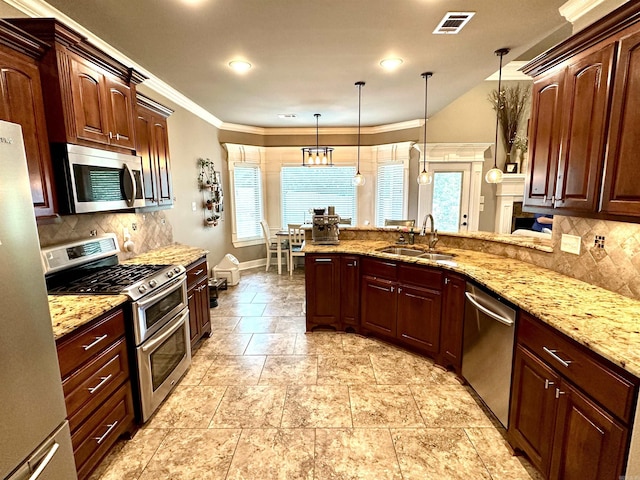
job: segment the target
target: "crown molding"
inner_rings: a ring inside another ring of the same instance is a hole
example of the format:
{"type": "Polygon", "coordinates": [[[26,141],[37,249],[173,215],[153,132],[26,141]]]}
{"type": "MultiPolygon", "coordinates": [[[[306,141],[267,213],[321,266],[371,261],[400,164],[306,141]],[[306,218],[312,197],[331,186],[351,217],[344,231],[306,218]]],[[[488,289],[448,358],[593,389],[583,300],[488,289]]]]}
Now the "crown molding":
{"type": "MultiPolygon", "coordinates": [[[[528,63],[524,61],[513,61],[504,66],[503,65],[502,76],[502,81],[530,81],[533,79],[519,70],[528,63]]],[[[499,72],[497,71],[485,79],[485,81],[498,81],[498,76],[499,72]]]]}
{"type": "Polygon", "coordinates": [[[581,17],[604,2],[604,0],[568,0],[567,2],[560,6],[558,10],[563,17],[572,24],[581,17]]]}
{"type": "Polygon", "coordinates": [[[52,17],[57,19],[68,27],[72,28],[85,37],[89,42],[115,59],[134,68],[148,77],[144,84],[164,97],[189,111],[219,129],[223,122],[215,116],[163,81],[159,79],[147,70],[107,43],[78,23],[58,10],[41,0],[4,0],[4,2],[32,18],[45,17],[52,17]]]}
{"type": "MultiPolygon", "coordinates": [[[[285,136],[308,135],[315,135],[316,131],[316,127],[311,127],[295,128],[291,127],[285,128],[270,128],[250,126],[223,122],[219,129],[227,131],[264,136],[285,136]]],[[[364,127],[361,128],[361,133],[365,135],[370,135],[417,128],[423,126],[423,120],[419,119],[378,126],[364,127]]],[[[321,135],[353,135],[357,134],[357,127],[323,127],[319,129],[321,135]]]]}

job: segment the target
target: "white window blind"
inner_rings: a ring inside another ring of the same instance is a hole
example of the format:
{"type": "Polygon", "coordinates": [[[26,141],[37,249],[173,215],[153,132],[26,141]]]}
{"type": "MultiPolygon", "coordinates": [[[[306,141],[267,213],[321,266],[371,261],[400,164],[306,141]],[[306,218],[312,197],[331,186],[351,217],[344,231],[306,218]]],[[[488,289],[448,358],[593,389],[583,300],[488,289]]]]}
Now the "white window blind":
{"type": "Polygon", "coordinates": [[[326,208],[334,205],[336,214],[344,218],[351,218],[353,226],[357,223],[356,215],[357,211],[356,188],[352,184],[352,178],[355,174],[355,167],[335,167],[282,167],[281,174],[282,225],[303,223],[311,220],[312,214],[308,211],[313,208],[326,208]]]}
{"type": "Polygon", "coordinates": [[[377,170],[376,203],[376,226],[384,226],[385,219],[390,219],[399,220],[404,219],[403,203],[404,201],[404,163],[387,163],[378,165],[377,170]]]}
{"type": "Polygon", "coordinates": [[[261,238],[261,227],[260,223],[263,218],[263,211],[260,167],[256,165],[235,165],[234,170],[234,206],[236,234],[236,240],[239,241],[261,238]]]}

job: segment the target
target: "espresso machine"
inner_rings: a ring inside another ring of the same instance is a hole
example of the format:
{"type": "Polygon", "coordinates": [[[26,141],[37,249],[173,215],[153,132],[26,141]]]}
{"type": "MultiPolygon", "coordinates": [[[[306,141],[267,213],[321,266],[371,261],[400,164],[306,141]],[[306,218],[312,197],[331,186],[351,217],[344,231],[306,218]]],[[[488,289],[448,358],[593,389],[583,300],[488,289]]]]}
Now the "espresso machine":
{"type": "Polygon", "coordinates": [[[339,230],[340,216],[335,214],[335,211],[333,207],[328,207],[328,214],[324,214],[324,209],[314,209],[314,213],[312,223],[312,243],[315,244],[334,245],[339,244],[339,230]]]}

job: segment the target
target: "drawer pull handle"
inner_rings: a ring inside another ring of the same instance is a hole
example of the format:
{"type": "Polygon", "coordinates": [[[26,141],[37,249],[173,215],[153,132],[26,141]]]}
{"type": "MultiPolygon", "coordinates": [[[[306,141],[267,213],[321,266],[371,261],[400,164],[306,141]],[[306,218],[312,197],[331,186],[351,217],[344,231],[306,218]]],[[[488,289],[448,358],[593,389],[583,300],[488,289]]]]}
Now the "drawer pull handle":
{"type": "Polygon", "coordinates": [[[556,388],[556,392],[555,397],[557,399],[559,399],[561,395],[565,395],[567,393],[562,391],[558,388],[556,388]]]}
{"type": "Polygon", "coordinates": [[[86,351],[92,348],[102,341],[106,339],[108,336],[108,334],[105,334],[99,337],[95,337],[95,340],[91,343],[88,345],[83,345],[83,349],[86,351]]]}
{"type": "Polygon", "coordinates": [[[101,377],[101,381],[95,386],[90,388],[88,388],[89,393],[92,394],[99,389],[112,378],[112,374],[109,374],[109,375],[105,377],[101,377]]]}
{"type": "Polygon", "coordinates": [[[317,263],[323,262],[326,263],[332,262],[332,259],[324,258],[316,258],[315,261],[317,263]]]}
{"type": "Polygon", "coordinates": [[[111,432],[116,426],[118,424],[117,420],[112,423],[113,424],[107,425],[108,428],[106,432],[100,437],[93,437],[95,438],[93,439],[97,441],[97,444],[101,444],[104,440],[111,432]]]}
{"type": "Polygon", "coordinates": [[[194,276],[197,276],[201,274],[204,270],[205,269],[201,269],[197,270],[194,274],[194,276]]]}
{"type": "Polygon", "coordinates": [[[556,360],[565,367],[568,368],[572,362],[573,361],[565,360],[563,359],[556,354],[557,350],[553,349],[553,350],[543,346],[543,350],[549,354],[550,356],[556,360]]]}
{"type": "Polygon", "coordinates": [[[547,379],[545,379],[545,387],[543,388],[548,389],[550,388],[548,387],[555,384],[555,382],[553,382],[547,379]]]}

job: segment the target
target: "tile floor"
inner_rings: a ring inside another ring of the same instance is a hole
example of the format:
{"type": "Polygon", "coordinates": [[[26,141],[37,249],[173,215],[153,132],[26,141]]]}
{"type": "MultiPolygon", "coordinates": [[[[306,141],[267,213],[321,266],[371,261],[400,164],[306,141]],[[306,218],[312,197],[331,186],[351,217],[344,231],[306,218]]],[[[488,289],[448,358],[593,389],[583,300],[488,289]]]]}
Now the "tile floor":
{"type": "Polygon", "coordinates": [[[304,304],[304,271],[298,268],[293,276],[275,274],[274,267],[266,274],[263,269],[243,272],[240,284],[220,294],[219,306],[211,310],[213,333],[194,354],[192,368],[153,417],[130,441],[120,441],[92,476],[92,480],[209,480],[281,480],[492,479],[541,479],[525,460],[510,455],[500,431],[470,393],[452,374],[440,370],[429,360],[377,340],[341,333],[305,333],[304,304]]]}

